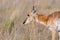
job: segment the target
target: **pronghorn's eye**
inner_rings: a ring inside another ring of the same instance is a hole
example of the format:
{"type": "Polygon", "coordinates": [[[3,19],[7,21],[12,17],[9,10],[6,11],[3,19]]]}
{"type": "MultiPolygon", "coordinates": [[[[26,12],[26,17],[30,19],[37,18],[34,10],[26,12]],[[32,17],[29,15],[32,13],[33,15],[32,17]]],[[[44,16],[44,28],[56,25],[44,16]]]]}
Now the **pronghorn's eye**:
{"type": "Polygon", "coordinates": [[[29,15],[30,14],[26,15],[29,16],[29,15]]]}

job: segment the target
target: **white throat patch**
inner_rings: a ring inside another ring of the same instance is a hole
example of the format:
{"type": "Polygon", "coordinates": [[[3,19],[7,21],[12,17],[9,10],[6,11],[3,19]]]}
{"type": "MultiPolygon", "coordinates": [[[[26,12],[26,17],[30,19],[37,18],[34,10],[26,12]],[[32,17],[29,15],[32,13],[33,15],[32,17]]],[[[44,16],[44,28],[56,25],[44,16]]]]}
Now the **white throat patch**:
{"type": "Polygon", "coordinates": [[[36,22],[40,22],[39,21],[36,17],[36,22]]]}
{"type": "Polygon", "coordinates": [[[46,25],[44,22],[40,21],[40,24],[46,25]]]}
{"type": "Polygon", "coordinates": [[[36,18],[36,22],[41,24],[46,25],[44,22],[40,21],[37,19],[36,18]]]}

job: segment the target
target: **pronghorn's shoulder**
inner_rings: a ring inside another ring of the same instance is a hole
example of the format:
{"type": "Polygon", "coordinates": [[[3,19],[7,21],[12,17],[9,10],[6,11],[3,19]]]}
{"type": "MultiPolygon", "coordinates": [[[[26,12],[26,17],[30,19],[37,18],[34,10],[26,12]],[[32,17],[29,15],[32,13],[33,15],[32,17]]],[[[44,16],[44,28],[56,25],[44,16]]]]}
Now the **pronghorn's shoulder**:
{"type": "Polygon", "coordinates": [[[51,23],[54,19],[59,18],[60,18],[60,11],[56,11],[48,15],[46,21],[51,21],[51,23]]]}

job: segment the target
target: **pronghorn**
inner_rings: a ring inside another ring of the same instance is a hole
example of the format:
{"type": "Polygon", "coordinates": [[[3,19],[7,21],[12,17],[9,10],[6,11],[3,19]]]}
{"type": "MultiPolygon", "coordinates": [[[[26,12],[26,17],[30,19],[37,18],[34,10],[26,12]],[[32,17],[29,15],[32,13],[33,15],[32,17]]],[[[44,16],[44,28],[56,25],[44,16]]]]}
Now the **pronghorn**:
{"type": "Polygon", "coordinates": [[[55,34],[56,30],[59,31],[60,27],[60,11],[56,11],[50,14],[44,15],[45,14],[40,14],[40,15],[34,10],[29,14],[28,13],[27,17],[23,23],[23,24],[27,24],[33,21],[35,21],[46,26],[52,33],[52,40],[55,40],[55,34]]]}

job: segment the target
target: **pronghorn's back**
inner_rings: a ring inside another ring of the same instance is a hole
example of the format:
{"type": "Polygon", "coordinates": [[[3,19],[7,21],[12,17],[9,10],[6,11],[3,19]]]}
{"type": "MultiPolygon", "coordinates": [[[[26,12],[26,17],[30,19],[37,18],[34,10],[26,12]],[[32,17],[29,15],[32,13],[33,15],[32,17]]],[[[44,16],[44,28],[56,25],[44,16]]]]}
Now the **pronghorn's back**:
{"type": "Polygon", "coordinates": [[[57,11],[55,12],[51,14],[50,13],[48,17],[52,17],[56,18],[56,17],[60,18],[60,11],[57,11]]]}

